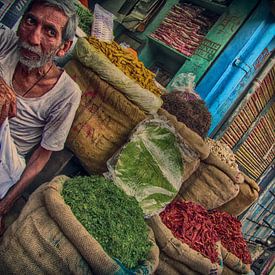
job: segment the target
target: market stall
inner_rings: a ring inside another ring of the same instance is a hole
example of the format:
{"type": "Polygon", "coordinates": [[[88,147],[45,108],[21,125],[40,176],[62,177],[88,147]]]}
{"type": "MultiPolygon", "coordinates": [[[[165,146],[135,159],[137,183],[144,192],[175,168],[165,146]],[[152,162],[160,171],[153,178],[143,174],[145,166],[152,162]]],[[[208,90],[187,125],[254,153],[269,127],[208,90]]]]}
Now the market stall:
{"type": "MultiPolygon", "coordinates": [[[[107,29],[105,34],[90,27],[101,17],[93,15],[77,1],[78,10],[85,37],[77,38],[72,55],[64,68],[79,86],[82,92],[82,98],[66,144],[87,172],[86,177],[75,177],[59,176],[42,185],[30,197],[16,221],[7,229],[0,241],[0,273],[72,274],[248,274],[251,270],[252,259],[245,239],[242,234],[242,225],[237,217],[245,212],[258,198],[260,190],[256,181],[239,169],[238,158],[226,144],[226,135],[222,140],[207,139],[207,134],[211,126],[211,116],[204,101],[196,91],[189,74],[175,74],[170,93],[157,81],[158,77],[142,61],[143,54],[138,55],[130,46],[115,41],[107,29]],[[14,265],[14,254],[18,261],[14,265]]],[[[184,72],[194,60],[198,59],[203,44],[226,18],[226,6],[234,13],[240,7],[237,1],[225,1],[219,4],[215,1],[201,6],[197,3],[208,1],[173,3],[166,15],[162,14],[163,20],[148,37],[149,42],[161,49],[168,47],[171,52],[188,60],[180,71],[184,72]],[[184,32],[181,40],[177,36],[180,29],[184,32]],[[177,24],[176,28],[172,32],[170,24],[177,24]],[[168,29],[167,35],[162,34],[168,29]]],[[[238,22],[232,28],[233,34],[257,1],[251,1],[242,13],[238,22]]],[[[193,82],[201,77],[203,71],[193,71],[193,82]]],[[[127,28],[127,16],[123,16],[121,24],[127,28]]],[[[204,71],[213,60],[204,64],[204,71]]]]}

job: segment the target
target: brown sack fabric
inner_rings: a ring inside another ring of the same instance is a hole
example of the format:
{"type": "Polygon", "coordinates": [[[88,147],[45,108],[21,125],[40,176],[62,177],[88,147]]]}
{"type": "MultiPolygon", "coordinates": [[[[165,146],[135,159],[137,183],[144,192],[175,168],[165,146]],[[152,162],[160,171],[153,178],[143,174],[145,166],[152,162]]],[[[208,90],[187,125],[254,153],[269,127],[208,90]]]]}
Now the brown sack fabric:
{"type": "Polygon", "coordinates": [[[240,184],[240,190],[238,194],[235,198],[223,205],[218,208],[218,210],[224,211],[234,216],[238,216],[240,215],[248,209],[258,198],[260,189],[256,182],[244,174],[245,182],[240,184]]]}
{"type": "Polygon", "coordinates": [[[65,67],[66,70],[79,86],[83,93],[79,108],[78,109],[70,132],[66,144],[80,160],[84,168],[90,173],[107,171],[106,162],[126,141],[131,130],[140,122],[146,118],[145,113],[132,103],[122,94],[100,78],[89,69],[80,64],[78,61],[72,60],[65,67]]]}
{"type": "Polygon", "coordinates": [[[223,270],[222,275],[237,275],[241,273],[238,273],[232,270],[225,265],[224,266],[223,270]]]}
{"type": "MultiPolygon", "coordinates": [[[[198,275],[201,274],[192,270],[187,266],[180,262],[173,259],[169,257],[163,252],[161,252],[160,255],[160,261],[164,262],[168,265],[174,268],[179,274],[188,275],[198,275]]],[[[166,274],[168,274],[167,272],[166,274]]]]}
{"type": "Polygon", "coordinates": [[[158,268],[157,269],[156,274],[159,275],[180,275],[180,273],[170,265],[166,262],[160,259],[158,268]]]}
{"type": "Polygon", "coordinates": [[[225,247],[221,246],[222,255],[224,264],[230,269],[235,272],[242,274],[245,274],[250,272],[250,266],[249,264],[245,264],[236,256],[228,251],[225,247]]]}
{"type": "Polygon", "coordinates": [[[213,209],[218,207],[224,204],[232,199],[238,195],[239,189],[239,185],[234,183],[230,177],[222,171],[215,166],[211,165],[201,162],[199,167],[183,185],[179,192],[179,196],[183,199],[188,201],[192,201],[199,204],[203,206],[207,209],[213,209]]]}
{"type": "Polygon", "coordinates": [[[205,142],[200,136],[189,128],[183,123],[178,121],[176,117],[172,115],[165,110],[161,108],[158,112],[159,116],[164,117],[176,130],[183,139],[183,141],[187,143],[191,148],[199,154],[199,158],[202,160],[207,158],[210,152],[208,145],[205,142]]]}
{"type": "MultiPolygon", "coordinates": [[[[78,221],[73,214],[69,206],[65,204],[60,192],[62,191],[63,185],[68,178],[64,176],[55,177],[52,182],[43,185],[32,194],[29,200],[18,218],[9,229],[5,232],[3,240],[0,244],[0,274],[114,274],[121,271],[121,267],[109,256],[105,252],[100,245],[87,231],[78,221]],[[15,254],[17,263],[15,265],[15,254]]],[[[159,252],[154,240],[153,233],[151,233],[150,239],[153,245],[146,261],[137,271],[138,274],[143,274],[144,269],[149,275],[156,270],[158,264],[159,252]]]]}
{"type": "Polygon", "coordinates": [[[211,263],[210,259],[206,258],[200,253],[191,248],[186,244],[182,242],[173,236],[172,232],[163,224],[159,215],[155,215],[148,220],[149,226],[153,229],[157,243],[159,247],[161,252],[164,253],[171,258],[185,265],[192,270],[204,274],[209,274],[216,271],[216,274],[221,274],[222,270],[222,260],[221,255],[220,244],[217,244],[217,249],[219,256],[219,263],[211,263]]]}
{"type": "MultiPolygon", "coordinates": [[[[49,187],[46,185],[41,185],[30,197],[17,220],[7,229],[0,244],[0,274],[71,274],[92,274],[92,271],[86,262],[70,241],[64,235],[60,230],[58,226],[51,218],[45,206],[44,199],[44,191],[49,187]]],[[[54,180],[56,183],[64,181],[68,177],[60,177],[54,180]]]]}
{"type": "Polygon", "coordinates": [[[240,184],[244,182],[244,178],[243,174],[239,171],[230,167],[229,165],[222,161],[216,156],[212,153],[210,153],[207,159],[204,160],[205,163],[212,165],[216,167],[222,171],[229,177],[230,177],[233,182],[237,184],[240,184]]]}

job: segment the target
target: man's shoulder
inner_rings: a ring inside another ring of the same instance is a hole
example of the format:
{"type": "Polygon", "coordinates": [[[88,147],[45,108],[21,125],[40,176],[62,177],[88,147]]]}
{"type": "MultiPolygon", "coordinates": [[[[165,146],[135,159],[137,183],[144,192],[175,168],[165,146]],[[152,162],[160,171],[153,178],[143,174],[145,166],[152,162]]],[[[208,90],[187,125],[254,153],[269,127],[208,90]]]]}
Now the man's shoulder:
{"type": "Polygon", "coordinates": [[[0,25],[0,53],[1,53],[6,50],[8,50],[14,46],[17,42],[18,38],[15,32],[12,30],[8,28],[3,25],[0,25]]]}
{"type": "Polygon", "coordinates": [[[62,77],[63,79],[62,84],[59,88],[63,90],[63,92],[62,92],[65,97],[71,97],[75,99],[80,99],[82,93],[78,85],[70,76],[66,71],[64,71],[62,77]]]}

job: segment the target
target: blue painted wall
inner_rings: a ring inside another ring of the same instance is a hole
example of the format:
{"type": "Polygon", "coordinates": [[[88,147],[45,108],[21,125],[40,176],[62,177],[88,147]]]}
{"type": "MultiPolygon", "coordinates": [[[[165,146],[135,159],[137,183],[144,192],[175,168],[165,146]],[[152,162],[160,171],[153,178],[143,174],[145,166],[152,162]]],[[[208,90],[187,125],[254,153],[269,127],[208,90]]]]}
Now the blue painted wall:
{"type": "Polygon", "coordinates": [[[241,97],[245,89],[253,79],[260,69],[270,54],[274,50],[275,42],[274,36],[275,34],[275,21],[274,17],[270,12],[269,0],[262,0],[256,9],[240,29],[210,69],[205,75],[195,89],[205,101],[212,115],[212,124],[208,135],[214,136],[217,132],[224,121],[231,112],[235,105],[241,97]]]}

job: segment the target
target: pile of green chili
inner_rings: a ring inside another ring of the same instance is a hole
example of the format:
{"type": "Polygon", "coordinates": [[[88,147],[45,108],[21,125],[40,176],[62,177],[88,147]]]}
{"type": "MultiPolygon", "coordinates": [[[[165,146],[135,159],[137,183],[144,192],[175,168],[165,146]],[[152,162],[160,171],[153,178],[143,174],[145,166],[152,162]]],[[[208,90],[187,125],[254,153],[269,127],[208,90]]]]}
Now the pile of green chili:
{"type": "Polygon", "coordinates": [[[127,268],[133,268],[146,259],[150,249],[151,244],[148,238],[148,231],[143,216],[143,212],[139,206],[135,198],[129,197],[112,182],[107,180],[103,177],[97,176],[91,176],[89,177],[76,177],[65,182],[62,193],[65,201],[70,207],[75,216],[91,235],[98,241],[109,256],[119,259],[127,268]]]}

